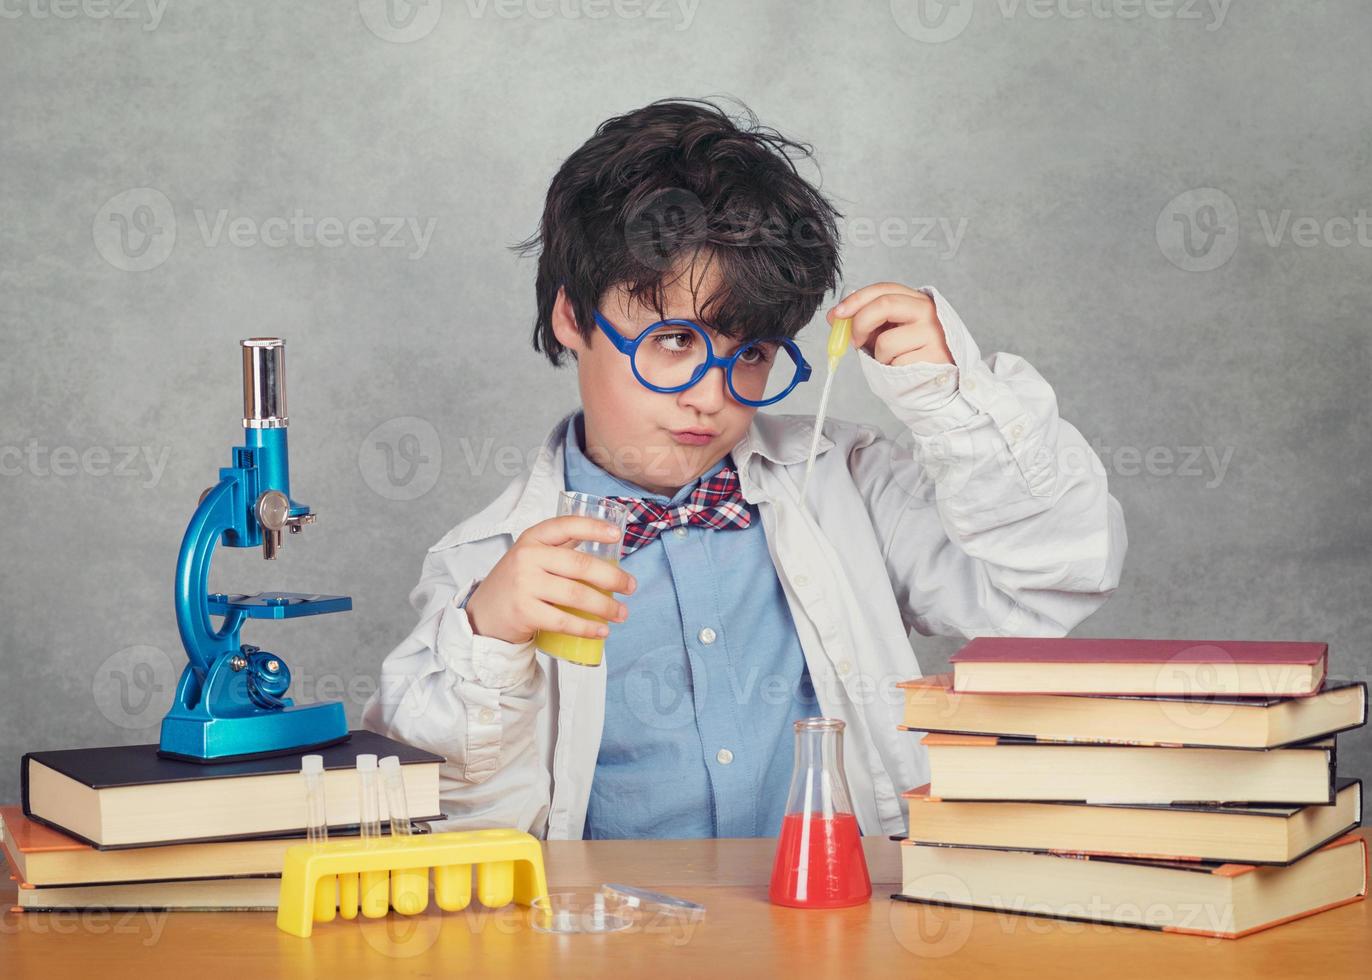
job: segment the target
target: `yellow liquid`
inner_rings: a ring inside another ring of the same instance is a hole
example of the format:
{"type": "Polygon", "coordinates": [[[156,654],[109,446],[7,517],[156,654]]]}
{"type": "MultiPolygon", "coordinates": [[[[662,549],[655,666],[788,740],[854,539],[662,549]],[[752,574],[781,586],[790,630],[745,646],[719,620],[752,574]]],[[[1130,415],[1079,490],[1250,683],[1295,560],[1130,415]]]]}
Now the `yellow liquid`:
{"type": "MultiPolygon", "coordinates": [[[[586,666],[597,666],[602,664],[605,638],[576,636],[558,632],[539,630],[534,639],[536,648],[548,655],[586,666]]],[[[558,608],[579,618],[602,624],[607,622],[604,618],[578,610],[558,605],[558,608]]],[[[610,596],[610,591],[597,588],[603,595],[610,596]]],[[[611,564],[619,565],[615,559],[611,564]]]]}

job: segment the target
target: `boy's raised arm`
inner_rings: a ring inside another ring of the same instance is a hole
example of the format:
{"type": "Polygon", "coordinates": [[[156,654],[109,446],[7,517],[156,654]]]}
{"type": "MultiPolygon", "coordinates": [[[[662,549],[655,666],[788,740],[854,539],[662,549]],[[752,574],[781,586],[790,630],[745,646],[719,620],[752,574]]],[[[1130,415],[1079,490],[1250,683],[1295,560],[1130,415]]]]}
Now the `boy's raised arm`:
{"type": "Polygon", "coordinates": [[[898,439],[880,439],[854,452],[849,463],[882,540],[887,570],[908,625],[926,635],[1064,635],[1100,606],[1117,586],[1128,542],[1121,506],[1108,492],[1105,469],[1078,429],[1059,417],[1052,387],[1026,360],[999,352],[984,360],[960,317],[935,289],[925,286],[951,360],[903,358],[887,344],[882,361],[862,349],[857,352],[869,384],[907,429],[898,439]]]}

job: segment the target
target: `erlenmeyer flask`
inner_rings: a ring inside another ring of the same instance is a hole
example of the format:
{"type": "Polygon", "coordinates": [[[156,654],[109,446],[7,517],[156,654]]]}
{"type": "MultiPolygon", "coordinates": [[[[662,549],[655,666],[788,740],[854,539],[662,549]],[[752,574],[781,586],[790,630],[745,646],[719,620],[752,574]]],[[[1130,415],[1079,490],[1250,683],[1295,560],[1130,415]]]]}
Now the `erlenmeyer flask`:
{"type": "Polygon", "coordinates": [[[769,896],[774,904],[803,908],[838,908],[868,902],[872,891],[857,821],[853,811],[842,763],[842,737],[844,722],[836,718],[808,718],[795,722],[795,754],[794,769],[776,852],[769,896]]]}

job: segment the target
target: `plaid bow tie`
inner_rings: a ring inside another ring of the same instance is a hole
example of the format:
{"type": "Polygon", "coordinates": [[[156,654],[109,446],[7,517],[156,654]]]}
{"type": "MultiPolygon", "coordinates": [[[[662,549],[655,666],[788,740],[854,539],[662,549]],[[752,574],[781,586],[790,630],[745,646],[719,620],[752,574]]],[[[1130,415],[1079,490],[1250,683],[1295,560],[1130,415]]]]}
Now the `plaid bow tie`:
{"type": "Polygon", "coordinates": [[[725,467],[696,488],[684,503],[671,507],[638,498],[620,497],[608,498],[625,504],[630,512],[620,557],[625,556],[657,538],[662,531],[675,526],[694,525],[717,529],[743,529],[750,526],[752,517],[742,496],[736,471],[725,467]]]}

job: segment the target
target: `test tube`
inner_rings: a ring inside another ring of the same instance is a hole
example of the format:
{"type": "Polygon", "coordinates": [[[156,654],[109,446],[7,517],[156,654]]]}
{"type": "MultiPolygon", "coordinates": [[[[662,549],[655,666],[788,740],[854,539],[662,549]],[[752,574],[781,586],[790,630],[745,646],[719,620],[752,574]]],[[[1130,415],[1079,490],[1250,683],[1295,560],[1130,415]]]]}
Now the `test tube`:
{"type": "MultiPolygon", "coordinates": [[[[411,837],[412,831],[401,766],[397,755],[381,758],[379,765],[384,780],[392,838],[399,842],[411,837]]],[[[428,905],[428,872],[426,867],[393,870],[390,875],[391,893],[391,905],[400,913],[410,915],[423,911],[428,905]]]]}
{"type": "MultiPolygon", "coordinates": [[[[324,779],[324,769],[322,755],[303,755],[301,762],[301,772],[305,782],[307,815],[306,830],[307,845],[317,849],[325,844],[328,838],[328,825],[324,779]]],[[[316,883],[313,917],[315,921],[328,922],[334,919],[337,907],[337,885],[335,876],[325,876],[316,883]]]]}
{"type": "Polygon", "coordinates": [[[360,811],[359,828],[361,837],[364,842],[377,840],[381,837],[380,826],[378,787],[376,778],[377,766],[377,756],[373,754],[359,754],[356,759],[356,767],[358,778],[360,811]]]}
{"type": "MultiPolygon", "coordinates": [[[[377,776],[377,756],[373,754],[359,754],[355,760],[358,779],[360,817],[359,822],[359,832],[364,847],[375,846],[381,842],[379,792],[377,776]]],[[[360,873],[360,902],[363,915],[371,919],[385,915],[389,905],[389,876],[387,871],[368,870],[360,873]]]]}
{"type": "Polygon", "coordinates": [[[301,770],[306,786],[307,816],[306,834],[308,844],[317,845],[326,841],[328,836],[326,801],[323,783],[324,769],[322,755],[304,755],[301,760],[302,766],[301,770]]]}
{"type": "Polygon", "coordinates": [[[379,765],[385,785],[391,833],[392,837],[410,836],[412,831],[409,819],[409,811],[400,763],[397,755],[380,758],[379,765]]]}

